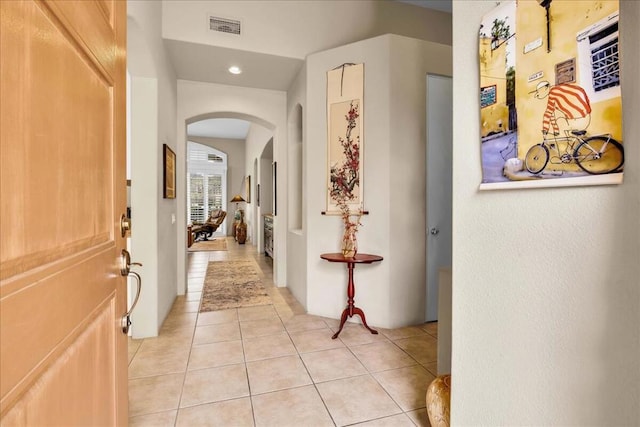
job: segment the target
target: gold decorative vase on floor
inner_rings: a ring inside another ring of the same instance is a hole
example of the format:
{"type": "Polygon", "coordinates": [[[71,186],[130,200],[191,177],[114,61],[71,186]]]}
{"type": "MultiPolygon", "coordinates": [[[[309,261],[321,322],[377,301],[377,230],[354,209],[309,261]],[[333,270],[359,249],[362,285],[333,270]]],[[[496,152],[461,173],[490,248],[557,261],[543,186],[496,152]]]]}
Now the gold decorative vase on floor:
{"type": "Polygon", "coordinates": [[[247,235],[247,224],[242,221],[242,222],[238,223],[236,227],[236,239],[239,244],[245,244],[247,235]]]}
{"type": "Polygon", "coordinates": [[[442,375],[433,380],[428,387],[426,395],[426,407],[429,420],[432,427],[450,427],[450,403],[451,381],[451,375],[442,375]]]}

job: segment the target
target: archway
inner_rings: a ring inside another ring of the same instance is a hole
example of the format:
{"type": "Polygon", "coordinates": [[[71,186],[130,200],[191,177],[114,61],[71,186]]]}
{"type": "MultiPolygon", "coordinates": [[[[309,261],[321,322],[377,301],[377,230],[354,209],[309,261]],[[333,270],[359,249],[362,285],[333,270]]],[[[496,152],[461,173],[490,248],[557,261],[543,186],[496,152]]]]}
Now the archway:
{"type": "MultiPolygon", "coordinates": [[[[261,208],[258,203],[259,197],[256,193],[259,184],[262,189],[273,184],[270,182],[261,182],[261,165],[259,161],[259,156],[268,141],[272,141],[276,129],[275,125],[264,119],[248,114],[230,111],[220,111],[196,115],[185,119],[182,125],[186,141],[201,142],[188,134],[187,126],[204,120],[215,119],[239,119],[251,123],[250,131],[245,142],[245,152],[242,164],[232,171],[229,165],[228,191],[225,203],[227,203],[232,195],[239,192],[250,192],[251,196],[245,205],[245,218],[248,224],[248,234],[251,244],[255,245],[258,252],[263,251],[261,226],[261,208]],[[244,182],[250,182],[250,188],[243,187],[244,182]],[[244,181],[247,176],[251,176],[250,180],[244,181]]],[[[187,208],[186,201],[178,204],[179,217],[185,218],[185,227],[178,227],[178,242],[186,242],[186,232],[187,208]]],[[[185,292],[188,281],[186,279],[186,261],[187,251],[184,250],[184,263],[179,258],[178,269],[178,277],[185,277],[184,281],[179,281],[178,294],[185,292]]],[[[186,174],[181,174],[178,169],[178,188],[185,188],[185,195],[187,190],[186,174]]],[[[186,160],[187,143],[183,148],[179,148],[186,160]]],[[[225,209],[229,212],[233,212],[234,206],[225,209]]],[[[215,148],[219,148],[212,145],[208,145],[215,148]]],[[[261,203],[263,198],[259,198],[261,203]]]]}

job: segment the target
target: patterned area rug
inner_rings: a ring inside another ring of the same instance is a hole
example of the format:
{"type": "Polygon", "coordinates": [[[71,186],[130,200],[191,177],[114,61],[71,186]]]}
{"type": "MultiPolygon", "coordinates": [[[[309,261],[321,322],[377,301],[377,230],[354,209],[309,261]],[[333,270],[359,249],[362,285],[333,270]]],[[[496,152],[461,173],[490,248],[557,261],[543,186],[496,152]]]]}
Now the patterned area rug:
{"type": "Polygon", "coordinates": [[[215,240],[194,242],[188,250],[191,252],[204,251],[227,251],[227,243],[225,238],[216,238],[215,240]]]}
{"type": "Polygon", "coordinates": [[[207,269],[200,308],[199,312],[204,312],[251,306],[268,305],[273,303],[263,285],[252,261],[242,260],[238,261],[221,261],[209,262],[207,269]]]}

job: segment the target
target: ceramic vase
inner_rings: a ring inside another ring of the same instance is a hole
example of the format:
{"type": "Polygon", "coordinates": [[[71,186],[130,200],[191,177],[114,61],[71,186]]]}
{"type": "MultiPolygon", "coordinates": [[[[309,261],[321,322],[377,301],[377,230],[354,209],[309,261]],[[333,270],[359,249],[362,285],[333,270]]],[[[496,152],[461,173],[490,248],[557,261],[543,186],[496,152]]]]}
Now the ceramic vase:
{"type": "Polygon", "coordinates": [[[341,249],[343,256],[348,257],[354,257],[357,252],[357,235],[356,231],[354,227],[346,226],[344,232],[342,242],[341,249]]]}
{"type": "Polygon", "coordinates": [[[242,222],[240,222],[236,227],[236,239],[239,244],[245,244],[247,236],[247,227],[246,223],[242,222]]]}

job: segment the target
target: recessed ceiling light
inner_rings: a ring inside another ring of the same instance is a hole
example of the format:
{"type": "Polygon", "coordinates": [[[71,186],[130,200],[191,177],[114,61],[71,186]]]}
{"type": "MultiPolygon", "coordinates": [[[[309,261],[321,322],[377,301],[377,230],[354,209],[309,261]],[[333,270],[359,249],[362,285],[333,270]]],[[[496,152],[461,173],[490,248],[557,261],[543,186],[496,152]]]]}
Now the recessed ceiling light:
{"type": "Polygon", "coordinates": [[[237,74],[235,75],[242,73],[242,70],[237,66],[232,66],[228,68],[228,71],[233,74],[237,74]]]}

